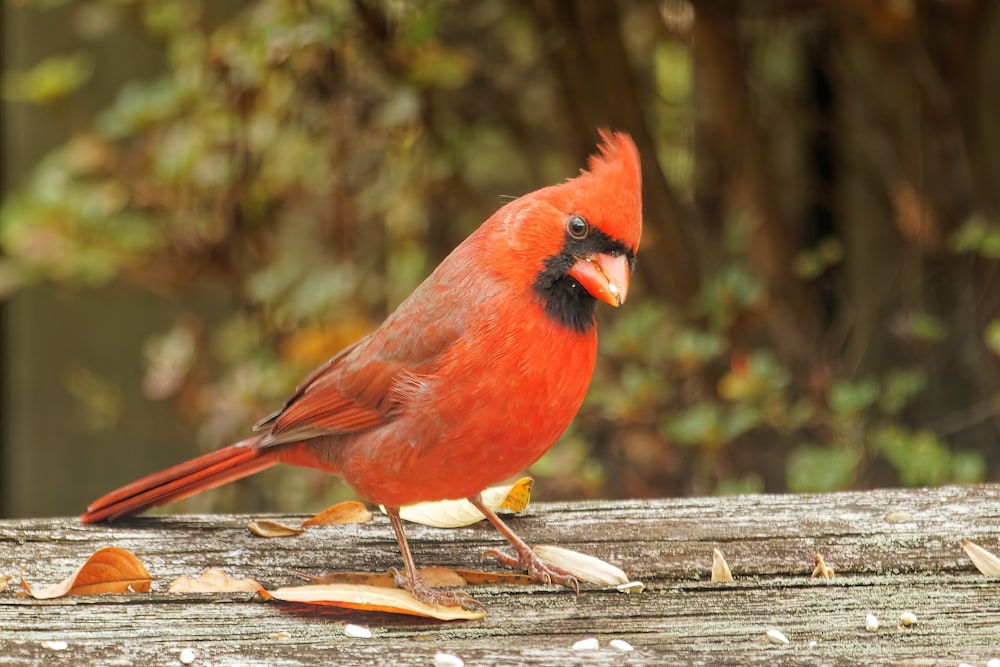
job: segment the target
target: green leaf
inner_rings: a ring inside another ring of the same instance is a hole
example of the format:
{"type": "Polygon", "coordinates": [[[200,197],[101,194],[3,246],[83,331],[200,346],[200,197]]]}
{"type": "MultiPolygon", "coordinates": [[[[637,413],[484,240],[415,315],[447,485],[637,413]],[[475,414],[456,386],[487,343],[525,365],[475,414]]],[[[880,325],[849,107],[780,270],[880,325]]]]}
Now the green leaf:
{"type": "Polygon", "coordinates": [[[8,99],[44,105],[52,103],[72,93],[90,79],[94,68],[93,57],[85,53],[77,53],[69,55],[51,56],[40,62],[26,72],[12,71],[5,73],[3,84],[3,96],[8,99]]]}
{"type": "Polygon", "coordinates": [[[878,428],[874,435],[874,444],[899,473],[901,483],[907,486],[928,485],[936,485],[949,481],[952,470],[952,465],[950,452],[946,444],[930,431],[920,431],[914,432],[899,425],[889,424],[878,428]]]}
{"type": "Polygon", "coordinates": [[[989,259],[1000,259],[1000,225],[988,219],[983,214],[976,212],[950,236],[950,245],[952,250],[957,253],[975,253],[989,259]]]}
{"type": "Polygon", "coordinates": [[[873,380],[868,379],[857,381],[841,381],[836,383],[831,387],[827,399],[829,407],[836,415],[854,415],[870,407],[876,400],[878,396],[878,384],[873,380]]]}
{"type": "Polygon", "coordinates": [[[883,412],[890,415],[896,414],[905,407],[925,388],[927,381],[926,371],[921,367],[910,369],[894,369],[888,372],[884,380],[884,386],[880,400],[879,405],[883,412]]]}
{"type": "Polygon", "coordinates": [[[857,462],[855,456],[847,449],[840,447],[825,447],[814,445],[802,445],[793,450],[789,455],[786,464],[786,478],[790,490],[794,492],[827,492],[849,487],[855,479],[857,462]]]}
{"type": "Polygon", "coordinates": [[[986,327],[983,335],[985,344],[987,348],[1000,357],[1000,319],[993,319],[986,327]]]}
{"type": "Polygon", "coordinates": [[[901,332],[917,342],[930,343],[937,343],[942,341],[947,337],[948,329],[945,323],[938,317],[922,312],[912,312],[902,317],[900,321],[901,332]]]}

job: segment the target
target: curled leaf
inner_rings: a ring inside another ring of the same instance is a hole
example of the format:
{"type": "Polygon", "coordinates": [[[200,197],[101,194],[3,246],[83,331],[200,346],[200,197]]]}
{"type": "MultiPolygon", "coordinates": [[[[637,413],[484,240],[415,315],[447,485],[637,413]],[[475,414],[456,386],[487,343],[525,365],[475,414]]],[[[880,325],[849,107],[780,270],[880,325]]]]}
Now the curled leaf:
{"type": "Polygon", "coordinates": [[[352,609],[419,616],[443,620],[475,620],[483,617],[484,613],[480,611],[471,611],[458,607],[431,606],[418,600],[408,591],[372,586],[348,584],[324,584],[280,588],[273,591],[261,591],[264,598],[294,603],[342,607],[352,609]]]}
{"type": "Polygon", "coordinates": [[[297,536],[305,532],[304,528],[291,526],[274,520],[258,520],[247,525],[247,529],[254,535],[266,538],[289,537],[297,536]]]}
{"type": "MultiPolygon", "coordinates": [[[[472,525],[484,519],[484,515],[466,499],[425,502],[404,506],[400,510],[400,517],[407,521],[433,527],[450,528],[472,525]]],[[[495,511],[504,510],[515,512],[521,511],[528,505],[533,482],[532,478],[521,478],[516,483],[488,488],[480,494],[486,505],[495,511]]]]}
{"type": "Polygon", "coordinates": [[[730,582],[734,581],[733,576],[726,560],[721,551],[716,548],[713,551],[713,559],[711,571],[711,582],[730,582]]]}
{"type": "Polygon", "coordinates": [[[372,514],[363,503],[355,501],[344,501],[327,508],[302,523],[301,528],[313,526],[366,523],[372,519],[372,514]]]}
{"type": "Polygon", "coordinates": [[[534,548],[536,555],[548,564],[561,568],[580,580],[599,585],[615,586],[629,582],[630,578],[619,568],[595,557],[571,550],[551,545],[539,545],[534,548]]]}
{"type": "Polygon", "coordinates": [[[822,555],[817,553],[814,557],[814,562],[815,566],[811,574],[811,578],[832,579],[835,575],[834,570],[828,566],[826,564],[822,555]]]}
{"type": "Polygon", "coordinates": [[[987,576],[1000,576],[1000,559],[995,554],[968,540],[962,539],[961,544],[966,553],[980,572],[987,576]]]}
{"type": "Polygon", "coordinates": [[[4,592],[7,588],[8,584],[12,577],[9,575],[0,575],[0,593],[4,592]]]}
{"type": "Polygon", "coordinates": [[[168,589],[169,593],[225,592],[255,592],[263,588],[255,579],[234,579],[230,577],[222,570],[215,568],[209,568],[196,578],[182,576],[172,581],[168,589]]]}
{"type": "Polygon", "coordinates": [[[121,593],[146,592],[150,591],[151,577],[137,557],[125,549],[109,546],[95,551],[75,572],[62,582],[40,588],[31,588],[22,576],[21,582],[28,594],[37,599],[51,599],[71,595],[91,595],[109,593],[121,593]]]}

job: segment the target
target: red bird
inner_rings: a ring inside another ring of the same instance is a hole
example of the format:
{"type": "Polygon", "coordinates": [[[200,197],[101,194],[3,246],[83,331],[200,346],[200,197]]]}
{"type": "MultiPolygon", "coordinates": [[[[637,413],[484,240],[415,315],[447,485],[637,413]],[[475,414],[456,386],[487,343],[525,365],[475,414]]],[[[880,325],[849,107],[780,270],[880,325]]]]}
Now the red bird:
{"type": "Polygon", "coordinates": [[[503,206],[462,243],[437,268],[376,330],[347,348],[309,375],[280,410],[256,424],[256,436],[133,482],[95,501],[81,517],[83,523],[111,520],[175,501],[282,463],[322,469],[342,476],[360,495],[384,506],[393,526],[405,564],[405,575],[397,575],[397,583],[425,602],[469,605],[467,595],[432,591],[420,580],[405,538],[398,508],[404,504],[467,497],[515,547],[516,557],[494,553],[502,563],[528,571],[536,580],[577,587],[569,573],[545,564],[480,499],[482,489],[519,472],[538,460],[567,428],[580,407],[591,379],[597,352],[595,307],[598,300],[617,307],[625,301],[641,233],[640,159],[634,143],[627,134],[603,132],[599,152],[577,178],[527,194],[503,206]]]}

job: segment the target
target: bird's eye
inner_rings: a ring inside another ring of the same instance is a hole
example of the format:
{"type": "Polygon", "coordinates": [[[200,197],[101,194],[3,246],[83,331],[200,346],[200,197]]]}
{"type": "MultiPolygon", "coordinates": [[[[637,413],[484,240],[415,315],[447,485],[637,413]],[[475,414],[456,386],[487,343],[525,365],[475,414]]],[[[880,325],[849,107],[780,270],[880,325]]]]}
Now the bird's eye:
{"type": "Polygon", "coordinates": [[[580,240],[585,239],[589,232],[589,226],[586,220],[582,217],[578,215],[573,215],[568,220],[566,224],[567,232],[573,239],[580,240]]]}

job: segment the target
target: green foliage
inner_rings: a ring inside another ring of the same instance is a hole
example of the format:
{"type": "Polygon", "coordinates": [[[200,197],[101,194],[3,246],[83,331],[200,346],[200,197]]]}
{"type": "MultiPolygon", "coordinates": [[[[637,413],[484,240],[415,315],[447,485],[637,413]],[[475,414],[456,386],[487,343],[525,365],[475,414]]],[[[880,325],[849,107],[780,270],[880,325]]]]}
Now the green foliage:
{"type": "Polygon", "coordinates": [[[803,445],[796,448],[790,453],[786,465],[789,490],[796,492],[827,492],[849,488],[855,480],[858,462],[851,450],[845,448],[811,445],[803,445]]]}
{"type": "Polygon", "coordinates": [[[70,55],[50,57],[40,62],[27,71],[8,71],[3,74],[3,97],[12,100],[43,105],[50,105],[64,98],[82,86],[93,75],[94,62],[86,53],[76,53],[70,55]]]}

